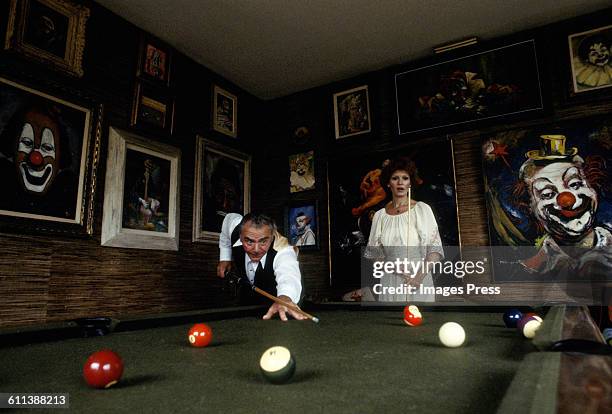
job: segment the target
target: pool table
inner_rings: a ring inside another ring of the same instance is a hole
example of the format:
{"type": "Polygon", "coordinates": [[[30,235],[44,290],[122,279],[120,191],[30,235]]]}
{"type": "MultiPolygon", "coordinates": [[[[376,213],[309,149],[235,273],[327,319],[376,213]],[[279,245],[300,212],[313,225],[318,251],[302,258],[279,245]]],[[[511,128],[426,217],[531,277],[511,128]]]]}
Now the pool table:
{"type": "MultiPolygon", "coordinates": [[[[51,341],[12,345],[5,341],[1,348],[0,393],[68,393],[70,409],[80,412],[294,412],[320,413],[325,412],[413,412],[417,413],[564,412],[559,402],[568,397],[558,384],[562,374],[559,352],[539,351],[538,343],[524,338],[515,330],[504,327],[502,316],[505,308],[422,308],[425,322],[419,327],[409,327],[403,323],[401,308],[368,309],[363,307],[328,306],[308,309],[321,319],[319,324],[306,321],[259,320],[265,310],[251,308],[235,309],[221,318],[212,311],[189,314],[175,324],[164,318],[124,320],[118,323],[109,335],[84,338],[55,338],[51,341]],[[120,353],[126,367],[121,381],[111,388],[102,390],[88,388],[82,376],[82,367],[89,354],[106,347],[120,353]],[[289,383],[278,385],[268,384],[259,371],[259,359],[264,350],[276,344],[291,349],[297,364],[295,375],[289,383]],[[459,322],[466,329],[467,341],[463,347],[453,349],[442,347],[437,337],[438,328],[446,321],[459,322]],[[186,334],[193,322],[206,322],[213,330],[213,343],[205,348],[190,347],[186,334]]],[[[548,334],[557,334],[572,315],[545,318],[548,334]]],[[[593,391],[598,405],[610,403],[606,387],[593,391]]],[[[605,370],[598,378],[599,383],[612,383],[605,370]]]]}

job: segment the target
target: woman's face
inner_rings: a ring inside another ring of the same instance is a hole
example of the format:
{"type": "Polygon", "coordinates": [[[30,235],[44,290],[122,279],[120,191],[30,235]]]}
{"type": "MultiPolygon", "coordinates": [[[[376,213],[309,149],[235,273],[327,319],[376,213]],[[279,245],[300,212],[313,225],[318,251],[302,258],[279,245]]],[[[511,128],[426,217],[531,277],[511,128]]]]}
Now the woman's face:
{"type": "Polygon", "coordinates": [[[407,171],[401,170],[395,170],[391,175],[389,182],[389,187],[391,190],[393,197],[403,197],[407,196],[408,190],[411,184],[409,175],[407,171]]]}

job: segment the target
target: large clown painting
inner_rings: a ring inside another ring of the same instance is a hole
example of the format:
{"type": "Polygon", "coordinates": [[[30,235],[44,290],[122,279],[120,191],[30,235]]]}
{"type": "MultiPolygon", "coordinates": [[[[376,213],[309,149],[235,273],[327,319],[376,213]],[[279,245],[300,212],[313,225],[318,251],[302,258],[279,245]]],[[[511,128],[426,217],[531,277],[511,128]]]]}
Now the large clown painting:
{"type": "Polygon", "coordinates": [[[482,148],[489,226],[494,263],[494,276],[497,281],[521,280],[526,281],[574,280],[607,281],[612,273],[611,249],[612,243],[612,195],[609,178],[612,171],[612,119],[585,120],[563,125],[553,125],[503,132],[485,138],[482,148]]]}
{"type": "Polygon", "coordinates": [[[328,169],[331,272],[331,280],[333,287],[339,290],[360,287],[360,281],[362,253],[361,249],[367,245],[374,213],[385,205],[391,199],[380,180],[382,169],[392,159],[399,157],[407,157],[414,161],[417,169],[415,182],[412,187],[412,199],[424,202],[430,206],[435,216],[442,243],[446,250],[447,246],[460,246],[459,238],[452,144],[450,140],[441,140],[422,145],[416,145],[379,152],[372,151],[365,154],[344,154],[330,161],[328,169]]]}

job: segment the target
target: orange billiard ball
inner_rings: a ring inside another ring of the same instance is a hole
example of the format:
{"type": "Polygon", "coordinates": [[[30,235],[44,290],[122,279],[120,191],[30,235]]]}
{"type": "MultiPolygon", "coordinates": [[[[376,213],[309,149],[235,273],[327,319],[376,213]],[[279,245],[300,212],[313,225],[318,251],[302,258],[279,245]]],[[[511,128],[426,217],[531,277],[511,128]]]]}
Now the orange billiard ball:
{"type": "Polygon", "coordinates": [[[84,377],[87,384],[94,388],[108,388],[117,383],[122,375],[124,367],[121,357],[116,353],[110,350],[101,350],[90,355],[86,361],[83,370],[84,377]]]}
{"type": "Polygon", "coordinates": [[[212,332],[211,328],[207,325],[203,323],[194,324],[189,331],[188,338],[191,345],[195,347],[204,347],[210,344],[212,337],[212,332]]]}
{"type": "Polygon", "coordinates": [[[422,315],[420,311],[416,305],[410,305],[405,307],[403,311],[404,317],[404,321],[407,325],[412,326],[418,326],[422,324],[422,315]]]}

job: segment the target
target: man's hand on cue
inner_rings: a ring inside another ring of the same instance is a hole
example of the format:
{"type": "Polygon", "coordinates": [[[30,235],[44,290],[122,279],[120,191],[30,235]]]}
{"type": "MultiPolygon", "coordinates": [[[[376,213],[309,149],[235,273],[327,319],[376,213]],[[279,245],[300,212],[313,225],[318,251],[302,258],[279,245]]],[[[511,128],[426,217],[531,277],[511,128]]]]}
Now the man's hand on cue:
{"type": "MultiPolygon", "coordinates": [[[[276,302],[270,306],[267,313],[263,317],[264,320],[270,320],[274,314],[278,313],[281,320],[284,321],[289,321],[286,314],[289,313],[295,320],[304,320],[309,319],[305,316],[276,302]]],[[[289,297],[282,295],[278,297],[278,298],[288,303],[296,305],[293,303],[289,297]]]]}
{"type": "Polygon", "coordinates": [[[227,271],[231,269],[232,262],[230,261],[220,261],[217,266],[217,276],[221,278],[224,278],[227,271]]]}

